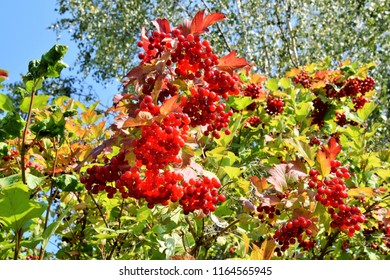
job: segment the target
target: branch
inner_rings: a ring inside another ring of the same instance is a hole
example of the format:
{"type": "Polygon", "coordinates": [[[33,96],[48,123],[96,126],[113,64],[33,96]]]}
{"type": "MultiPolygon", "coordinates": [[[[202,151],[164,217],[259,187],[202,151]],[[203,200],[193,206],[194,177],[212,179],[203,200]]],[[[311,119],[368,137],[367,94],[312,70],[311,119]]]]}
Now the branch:
{"type": "Polygon", "coordinates": [[[316,259],[321,260],[323,260],[326,254],[330,252],[329,251],[328,249],[333,243],[336,239],[340,232],[341,231],[336,231],[338,232],[335,232],[329,236],[327,242],[323,248],[322,249],[320,255],[316,257],[316,259]]]}
{"type": "MultiPolygon", "coordinates": [[[[228,42],[223,32],[222,31],[222,30],[219,23],[217,21],[216,25],[220,34],[221,34],[221,36],[229,52],[233,51],[232,50],[229,43],[228,42]]],[[[202,0],[203,3],[207,9],[210,14],[211,12],[211,10],[205,0],[202,0]]]]}
{"type": "Polygon", "coordinates": [[[32,112],[35,94],[36,94],[36,89],[35,89],[38,83],[38,81],[34,79],[34,84],[32,90],[28,113],[24,130],[23,131],[21,149],[20,154],[21,152],[21,162],[22,180],[23,184],[26,184],[26,170],[25,164],[26,144],[26,139],[28,127],[30,123],[31,119],[32,112]]]}

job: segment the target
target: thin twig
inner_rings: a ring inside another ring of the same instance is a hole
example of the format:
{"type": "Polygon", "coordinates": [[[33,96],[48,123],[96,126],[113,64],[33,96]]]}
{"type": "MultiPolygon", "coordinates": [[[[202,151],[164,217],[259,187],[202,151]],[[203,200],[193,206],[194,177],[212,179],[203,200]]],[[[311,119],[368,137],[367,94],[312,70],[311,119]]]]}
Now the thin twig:
{"type": "MultiPolygon", "coordinates": [[[[222,31],[220,24],[217,21],[216,25],[219,32],[220,33],[228,51],[231,52],[232,50],[229,43],[228,42],[223,32],[222,31]]],[[[206,8],[209,13],[211,13],[212,12],[205,0],[202,0],[202,1],[206,8]]]]}

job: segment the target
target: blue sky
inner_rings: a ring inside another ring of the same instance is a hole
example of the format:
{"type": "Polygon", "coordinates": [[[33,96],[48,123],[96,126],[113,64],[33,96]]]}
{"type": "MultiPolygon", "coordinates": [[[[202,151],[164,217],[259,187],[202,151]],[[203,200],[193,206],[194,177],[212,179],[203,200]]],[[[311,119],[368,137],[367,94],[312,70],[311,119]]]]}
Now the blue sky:
{"type": "MultiPolygon", "coordinates": [[[[70,66],[74,66],[77,54],[77,47],[75,43],[70,41],[68,33],[62,34],[58,39],[56,33],[47,28],[57,20],[59,16],[55,11],[56,4],[56,0],[0,0],[0,24],[1,28],[0,39],[0,68],[9,71],[9,78],[8,82],[13,82],[20,81],[20,75],[26,73],[29,60],[40,59],[41,55],[47,51],[55,44],[64,44],[69,46],[69,49],[63,60],[70,66]]],[[[88,83],[92,84],[96,90],[103,105],[107,105],[111,104],[112,96],[117,93],[116,85],[105,88],[88,79],[88,83]]],[[[62,75],[69,75],[70,71],[66,69],[62,71],[62,75]]]]}

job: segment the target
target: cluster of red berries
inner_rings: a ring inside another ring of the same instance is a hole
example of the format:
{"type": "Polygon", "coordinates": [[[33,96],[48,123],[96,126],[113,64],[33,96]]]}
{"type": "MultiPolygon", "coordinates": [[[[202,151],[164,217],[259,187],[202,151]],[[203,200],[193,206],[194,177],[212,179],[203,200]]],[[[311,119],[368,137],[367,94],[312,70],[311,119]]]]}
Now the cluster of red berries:
{"type": "Polygon", "coordinates": [[[304,88],[310,88],[312,85],[312,80],[308,72],[304,71],[301,71],[300,73],[296,75],[293,79],[293,82],[297,84],[301,84],[304,88]]]}
{"type": "Polygon", "coordinates": [[[283,112],[284,108],[284,102],[282,98],[277,98],[272,95],[269,95],[267,98],[267,104],[265,108],[266,112],[270,115],[277,115],[283,112]]]}
{"type": "Polygon", "coordinates": [[[258,217],[263,223],[267,217],[270,220],[274,219],[275,217],[280,215],[281,213],[279,209],[275,209],[277,208],[274,206],[263,205],[259,205],[256,210],[259,212],[258,217]]]}
{"type": "Polygon", "coordinates": [[[166,205],[170,202],[178,202],[186,214],[201,208],[205,214],[215,210],[215,205],[227,199],[217,191],[220,186],[218,179],[205,177],[192,179],[187,182],[183,181],[182,175],[169,170],[169,166],[182,164],[181,152],[187,140],[190,127],[205,126],[204,134],[219,138],[221,129],[227,135],[231,133],[228,127],[233,111],[227,109],[225,100],[231,95],[239,93],[238,84],[239,76],[221,70],[218,56],[214,53],[209,41],[201,39],[198,35],[188,34],[183,26],[171,29],[168,22],[164,19],[153,22],[158,26],[158,31],[154,31],[149,35],[143,30],[138,46],[144,50],[137,56],[141,59],[140,65],[129,72],[127,86],[131,81],[136,80],[135,87],[139,95],[138,104],[130,103],[129,116],[131,116],[135,104],[139,106],[134,112],[136,116],[150,121],[138,128],[141,136],[132,140],[130,149],[135,158],[135,164],[129,165],[124,156],[125,150],[117,156],[106,162],[106,166],[95,166],[88,169],[82,181],[91,192],[107,191],[109,199],[118,193],[124,198],[144,199],[150,208],[157,204],[166,205]],[[169,99],[182,93],[177,80],[187,83],[190,94],[180,96],[180,104],[164,106],[169,99]],[[150,69],[143,65],[151,65],[150,69]]]}
{"type": "Polygon", "coordinates": [[[187,182],[183,182],[182,186],[184,194],[179,203],[183,208],[183,212],[187,214],[196,210],[200,209],[206,214],[215,211],[216,207],[214,206],[219,202],[224,202],[226,199],[225,195],[219,194],[218,190],[221,185],[219,181],[215,178],[210,178],[206,176],[202,178],[192,178],[187,182]]]}
{"type": "Polygon", "coordinates": [[[191,127],[202,126],[206,126],[206,130],[204,133],[207,137],[211,132],[214,138],[220,138],[220,134],[217,132],[225,128],[226,135],[227,133],[228,135],[230,130],[226,129],[228,127],[230,118],[233,114],[232,110],[225,112],[226,107],[225,103],[220,102],[220,96],[215,93],[215,92],[202,87],[195,87],[191,89],[191,95],[188,99],[184,107],[183,112],[187,114],[191,120],[191,127]]]}
{"type": "MultiPolygon", "coordinates": [[[[264,92],[264,90],[261,84],[256,84],[252,83],[248,85],[243,92],[244,94],[244,96],[246,96],[250,97],[255,100],[259,98],[264,92]]],[[[246,109],[250,111],[251,111],[255,110],[257,105],[256,102],[253,102],[253,103],[247,106],[246,109]]]]}
{"type": "Polygon", "coordinates": [[[254,127],[256,127],[263,123],[262,122],[258,116],[253,116],[249,117],[246,121],[244,125],[244,128],[249,128],[249,126],[254,127]]]}
{"type": "Polygon", "coordinates": [[[319,140],[316,136],[312,136],[310,139],[309,144],[309,146],[320,145],[321,143],[320,138],[319,140]]]}
{"type": "Polygon", "coordinates": [[[148,170],[156,170],[163,169],[171,163],[181,164],[182,160],[179,154],[185,143],[188,137],[187,133],[189,129],[190,119],[186,114],[178,113],[171,113],[164,118],[161,123],[155,121],[150,125],[141,126],[142,133],[140,139],[136,139],[131,142],[134,148],[133,151],[137,160],[137,166],[145,165],[148,170]]]}
{"type": "Polygon", "coordinates": [[[314,109],[311,116],[312,116],[312,122],[313,124],[317,124],[320,128],[321,127],[324,125],[324,121],[325,115],[326,115],[328,110],[331,106],[330,103],[326,102],[323,102],[318,96],[317,98],[313,100],[313,105],[314,109]]]}
{"type": "Polygon", "coordinates": [[[335,121],[338,125],[342,127],[349,124],[350,125],[354,126],[358,125],[358,123],[354,121],[350,120],[347,120],[345,113],[338,113],[340,112],[336,113],[336,121],[335,121]]]}
{"type": "Polygon", "coordinates": [[[353,236],[355,231],[360,229],[359,223],[365,222],[365,218],[357,207],[353,207],[345,205],[345,201],[348,197],[348,192],[344,180],[349,179],[351,175],[346,167],[342,166],[340,161],[336,160],[331,160],[331,173],[334,177],[331,179],[325,179],[321,180],[318,178],[319,172],[312,168],[309,173],[311,178],[309,182],[309,187],[318,189],[315,198],[316,200],[328,208],[328,212],[332,217],[331,227],[340,229],[341,230],[348,230],[348,235],[353,236]]]}
{"type": "Polygon", "coordinates": [[[181,32],[178,30],[174,32],[168,32],[168,33],[156,31],[151,32],[153,33],[147,38],[145,33],[144,35],[143,33],[142,40],[138,42],[138,47],[143,48],[144,52],[139,54],[138,57],[142,60],[141,64],[147,63],[156,58],[162,55],[163,52],[172,50],[173,39],[172,37],[181,32]]]}
{"type": "Polygon", "coordinates": [[[149,209],[152,209],[156,203],[157,204],[167,205],[169,201],[175,202],[179,200],[182,196],[183,192],[182,188],[179,183],[183,179],[181,175],[177,173],[166,170],[157,174],[153,172],[145,172],[145,178],[138,185],[138,189],[142,199],[143,198],[147,201],[149,209]]]}
{"type": "Polygon", "coordinates": [[[146,95],[142,100],[139,105],[139,108],[135,110],[135,114],[140,114],[138,113],[142,111],[144,112],[148,112],[153,116],[155,116],[159,114],[160,112],[160,106],[155,104],[154,103],[152,98],[150,95],[146,95]]]}
{"type": "Polygon", "coordinates": [[[86,174],[80,178],[80,182],[85,185],[86,189],[90,191],[94,194],[98,194],[99,192],[103,191],[107,192],[107,197],[112,198],[117,191],[113,183],[117,181],[125,171],[129,169],[128,163],[125,159],[125,153],[122,152],[117,155],[111,158],[111,160],[107,160],[106,165],[100,166],[95,165],[91,167],[86,170],[86,174]]]}
{"type": "Polygon", "coordinates": [[[19,152],[16,150],[11,150],[9,154],[7,155],[5,155],[1,158],[5,161],[7,161],[15,159],[15,157],[19,155],[19,152]]]}
{"type": "Polygon", "coordinates": [[[294,244],[298,242],[301,247],[308,247],[304,240],[304,234],[309,237],[313,237],[313,231],[310,229],[313,224],[312,220],[301,216],[301,217],[293,219],[285,223],[281,228],[276,230],[272,238],[277,241],[279,245],[281,245],[280,249],[275,252],[282,252],[288,250],[289,246],[294,244]]]}

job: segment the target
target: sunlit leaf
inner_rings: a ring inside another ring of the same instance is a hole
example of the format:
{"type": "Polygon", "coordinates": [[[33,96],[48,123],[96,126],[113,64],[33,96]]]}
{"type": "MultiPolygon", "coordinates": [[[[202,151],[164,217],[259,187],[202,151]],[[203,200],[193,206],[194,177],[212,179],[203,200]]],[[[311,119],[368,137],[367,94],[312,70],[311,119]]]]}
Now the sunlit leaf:
{"type": "Polygon", "coordinates": [[[224,19],[225,19],[225,15],[221,13],[212,13],[205,16],[205,10],[200,10],[194,17],[191,22],[190,28],[190,32],[195,35],[198,35],[208,31],[208,27],[213,24],[224,19]]]}
{"type": "Polygon", "coordinates": [[[220,58],[217,67],[219,70],[228,72],[228,73],[232,74],[234,70],[244,67],[248,65],[248,62],[243,58],[237,58],[236,55],[236,51],[232,51],[227,55],[223,57],[220,58]]]}
{"type": "Polygon", "coordinates": [[[251,260],[268,260],[272,259],[274,251],[274,250],[276,246],[275,240],[269,239],[263,242],[260,248],[257,245],[253,244],[252,245],[252,251],[250,257],[251,260]]]}

